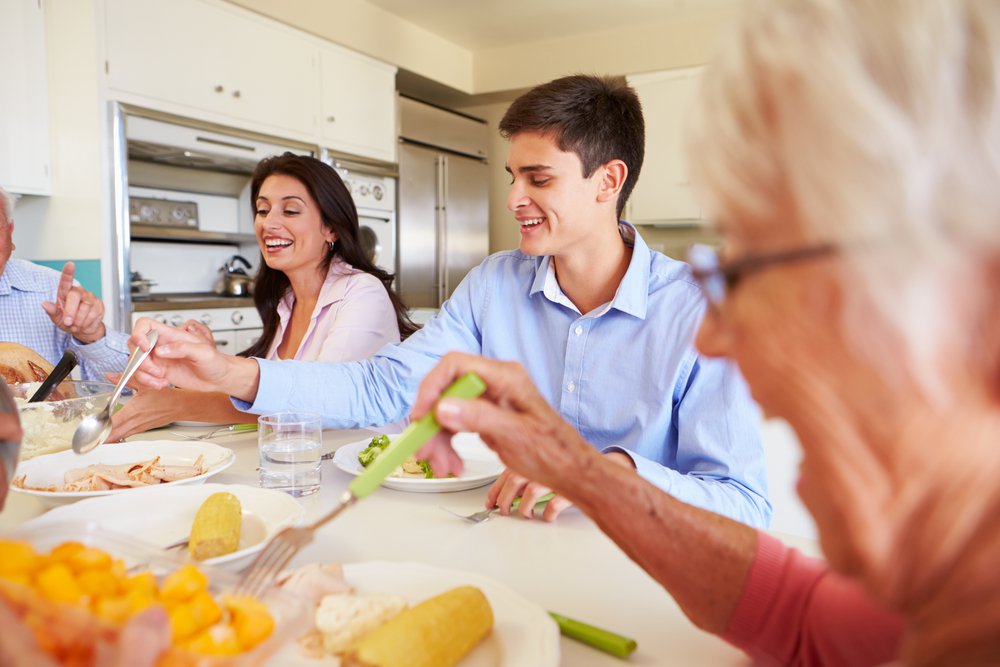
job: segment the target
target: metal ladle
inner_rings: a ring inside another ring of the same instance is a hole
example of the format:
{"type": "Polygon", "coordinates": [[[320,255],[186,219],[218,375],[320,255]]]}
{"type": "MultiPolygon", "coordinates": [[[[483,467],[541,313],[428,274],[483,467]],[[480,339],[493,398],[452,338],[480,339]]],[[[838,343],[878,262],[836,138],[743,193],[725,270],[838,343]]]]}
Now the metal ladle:
{"type": "Polygon", "coordinates": [[[113,408],[117,403],[127,382],[150,353],[155,345],[158,337],[158,331],[152,330],[146,335],[149,342],[149,349],[144,351],[138,347],[134,349],[107,405],[103,410],[88,416],[81,421],[74,433],[72,443],[73,451],[78,454],[85,454],[106,441],[112,430],[111,416],[113,408]]]}

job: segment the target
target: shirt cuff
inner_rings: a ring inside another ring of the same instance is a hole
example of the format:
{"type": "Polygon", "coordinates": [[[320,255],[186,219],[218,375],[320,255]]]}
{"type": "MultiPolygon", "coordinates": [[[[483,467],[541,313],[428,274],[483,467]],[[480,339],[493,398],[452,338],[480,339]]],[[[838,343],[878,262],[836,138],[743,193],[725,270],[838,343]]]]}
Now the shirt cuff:
{"type": "Polygon", "coordinates": [[[673,495],[671,491],[669,478],[664,475],[664,469],[662,465],[648,459],[620,446],[613,445],[604,448],[600,450],[602,454],[616,452],[624,454],[631,459],[639,476],[649,481],[662,490],[673,495]]]}
{"type": "Polygon", "coordinates": [[[129,336],[118,332],[107,331],[104,337],[88,344],[82,342],[71,336],[69,345],[82,359],[92,363],[121,368],[125,365],[121,360],[121,355],[129,356],[130,352],[128,345],[129,336]]]}
{"type": "Polygon", "coordinates": [[[263,414],[282,410],[287,404],[287,397],[291,394],[294,383],[291,374],[287,372],[282,372],[281,362],[253,357],[252,359],[257,362],[259,370],[258,391],[252,403],[234,397],[230,399],[235,408],[243,412],[254,414],[263,414]]]}

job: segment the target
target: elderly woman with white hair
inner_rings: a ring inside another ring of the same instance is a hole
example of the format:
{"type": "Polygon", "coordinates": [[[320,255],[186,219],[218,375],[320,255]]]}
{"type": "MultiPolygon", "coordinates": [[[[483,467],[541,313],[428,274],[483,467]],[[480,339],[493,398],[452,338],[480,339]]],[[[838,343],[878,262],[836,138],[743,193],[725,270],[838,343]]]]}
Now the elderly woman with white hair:
{"type": "MultiPolygon", "coordinates": [[[[701,352],[735,359],[766,414],[783,417],[796,429],[804,449],[798,492],[815,518],[827,564],[806,558],[762,532],[680,503],[636,476],[606,462],[542,401],[519,366],[450,355],[426,378],[412,416],[422,416],[455,375],[475,369],[489,384],[484,400],[439,402],[435,413],[447,430],[478,430],[509,467],[550,486],[574,502],[671,593],[693,622],[728,639],[765,664],[830,665],[1000,665],[1000,319],[1000,4],[994,0],[767,0],[752,4],[737,34],[706,74],[690,159],[724,242],[722,252],[697,247],[692,251],[693,277],[702,284],[709,306],[697,340],[701,352]]],[[[424,449],[439,472],[456,469],[455,454],[438,441],[424,449]]]]}

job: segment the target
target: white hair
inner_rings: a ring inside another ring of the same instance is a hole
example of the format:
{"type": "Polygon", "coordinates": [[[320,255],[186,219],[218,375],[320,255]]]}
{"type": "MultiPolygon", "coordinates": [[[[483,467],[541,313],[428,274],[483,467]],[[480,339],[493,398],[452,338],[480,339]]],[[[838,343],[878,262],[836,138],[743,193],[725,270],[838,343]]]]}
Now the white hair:
{"type": "Polygon", "coordinates": [[[875,253],[846,253],[845,270],[857,272],[865,295],[876,303],[917,356],[929,352],[947,327],[948,313],[927,313],[928,304],[914,303],[918,291],[898,289],[922,278],[918,273],[924,262],[960,266],[981,253],[997,257],[1000,241],[1000,0],[759,0],[750,4],[742,24],[703,78],[699,110],[692,118],[689,162],[711,216],[739,216],[740,227],[761,231],[780,214],[808,239],[873,246],[875,253]],[[914,330],[938,328],[924,337],[914,330]]]}
{"type": "Polygon", "coordinates": [[[0,210],[9,224],[12,221],[16,197],[7,191],[2,187],[0,187],[0,210]]]}

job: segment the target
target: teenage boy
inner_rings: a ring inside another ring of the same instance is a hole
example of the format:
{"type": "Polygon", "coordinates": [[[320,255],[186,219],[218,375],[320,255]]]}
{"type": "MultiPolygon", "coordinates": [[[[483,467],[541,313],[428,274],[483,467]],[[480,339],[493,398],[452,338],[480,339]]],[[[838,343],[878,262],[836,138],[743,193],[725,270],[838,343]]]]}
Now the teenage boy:
{"type": "MultiPolygon", "coordinates": [[[[224,355],[199,338],[144,318],[137,323],[132,342],[146,348],[145,333],[160,330],[160,341],[138,375],[141,382],[154,387],[173,385],[231,394],[241,410],[258,413],[292,410],[320,412],[327,428],[370,427],[406,418],[423,376],[450,350],[521,362],[548,401],[587,441],[681,500],[756,526],[767,526],[770,516],[758,413],[737,370],[727,362],[699,357],[691,344],[706,304],[686,265],[650,250],[633,227],[618,220],[642,166],[645,130],[640,103],[631,87],[612,79],[575,74],[538,86],[515,100],[500,123],[501,134],[510,140],[506,169],[512,178],[508,205],[521,229],[520,250],[494,254],[466,276],[435,318],[401,344],[387,346],[369,360],[344,363],[273,362],[224,355]]],[[[508,514],[515,496],[523,496],[519,511],[527,517],[546,488],[505,471],[489,491],[486,504],[508,514]]],[[[542,518],[551,520],[570,503],[558,497],[547,505],[542,518]]]]}

